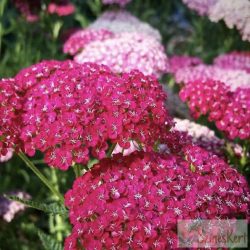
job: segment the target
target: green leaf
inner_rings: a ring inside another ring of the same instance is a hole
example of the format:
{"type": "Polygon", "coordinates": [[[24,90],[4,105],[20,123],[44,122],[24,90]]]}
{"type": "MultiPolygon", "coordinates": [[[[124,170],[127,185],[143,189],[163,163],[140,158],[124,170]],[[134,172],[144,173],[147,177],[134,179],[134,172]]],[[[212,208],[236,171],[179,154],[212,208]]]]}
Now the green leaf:
{"type": "Polygon", "coordinates": [[[56,241],[54,238],[49,235],[45,234],[43,231],[39,230],[38,231],[38,235],[42,243],[42,244],[46,250],[63,250],[63,247],[60,242],[56,241]]]}
{"type": "Polygon", "coordinates": [[[43,212],[55,214],[66,215],[67,213],[67,209],[63,206],[59,204],[55,203],[46,204],[46,203],[39,202],[30,200],[22,199],[16,196],[10,195],[6,195],[6,194],[4,195],[7,199],[22,203],[23,204],[29,207],[39,210],[43,211],[43,212]]]}

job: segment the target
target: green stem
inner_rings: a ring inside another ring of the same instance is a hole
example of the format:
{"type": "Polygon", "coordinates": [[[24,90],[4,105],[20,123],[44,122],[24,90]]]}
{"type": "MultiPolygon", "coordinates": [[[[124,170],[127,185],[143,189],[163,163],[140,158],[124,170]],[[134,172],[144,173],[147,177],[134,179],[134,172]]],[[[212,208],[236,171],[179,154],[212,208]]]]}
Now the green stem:
{"type": "Polygon", "coordinates": [[[32,163],[35,164],[45,164],[45,162],[41,159],[39,160],[32,160],[32,163]]]}
{"type": "Polygon", "coordinates": [[[77,178],[81,176],[81,166],[79,164],[75,164],[73,167],[73,169],[75,173],[75,175],[77,178]]]}
{"type": "Polygon", "coordinates": [[[2,39],[4,31],[3,22],[3,17],[5,6],[7,2],[6,0],[2,0],[2,2],[0,4],[0,20],[1,18],[0,23],[0,55],[1,57],[2,43],[2,39]]]}
{"type": "Polygon", "coordinates": [[[107,155],[108,158],[110,158],[114,149],[116,146],[116,144],[112,144],[109,149],[106,155],[107,155]]]}
{"type": "Polygon", "coordinates": [[[37,176],[51,191],[51,192],[57,196],[60,201],[60,202],[64,204],[64,199],[62,195],[60,193],[50,182],[38,169],[29,159],[24,153],[20,152],[19,151],[18,155],[25,163],[37,176]]]}
{"type": "MultiPolygon", "coordinates": [[[[52,233],[55,233],[56,235],[57,240],[60,242],[63,240],[63,235],[62,231],[63,227],[63,222],[61,216],[58,214],[56,214],[52,219],[53,225],[52,229],[52,233]]],[[[59,192],[59,187],[57,174],[55,170],[56,169],[51,169],[51,181],[56,190],[59,192]]],[[[52,199],[56,201],[58,200],[58,198],[57,196],[53,196],[52,199]]]]}

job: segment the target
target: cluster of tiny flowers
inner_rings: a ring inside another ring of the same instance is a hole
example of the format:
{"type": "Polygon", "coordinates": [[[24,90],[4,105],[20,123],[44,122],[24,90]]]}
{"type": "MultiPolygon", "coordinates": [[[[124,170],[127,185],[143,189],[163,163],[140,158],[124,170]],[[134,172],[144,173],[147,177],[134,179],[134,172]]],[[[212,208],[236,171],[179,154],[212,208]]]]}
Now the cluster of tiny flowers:
{"type": "Polygon", "coordinates": [[[217,22],[221,20],[223,20],[229,28],[231,28],[236,27],[240,32],[242,36],[242,39],[245,40],[250,41],[250,14],[249,16],[250,10],[250,1],[248,0],[217,0],[215,4],[212,7],[209,12],[209,17],[211,21],[217,22]]]}
{"type": "Polygon", "coordinates": [[[219,22],[217,21],[223,20],[228,27],[232,28],[236,27],[240,32],[243,40],[250,41],[250,4],[249,0],[236,0],[238,1],[232,0],[182,0],[188,7],[197,11],[201,15],[208,15],[209,19],[214,22],[219,22]]]}
{"type": "Polygon", "coordinates": [[[67,16],[73,14],[75,11],[75,6],[68,0],[52,0],[48,5],[47,10],[49,14],[57,14],[59,16],[67,16]]]}
{"type": "MultiPolygon", "coordinates": [[[[41,5],[43,1],[39,0],[12,0],[14,5],[25,18],[28,22],[35,22],[39,20],[39,13],[42,9],[41,5]]],[[[75,8],[73,4],[68,1],[70,0],[54,0],[50,1],[45,11],[49,14],[56,14],[59,16],[66,16],[71,14],[75,12],[75,8]]]]}
{"type": "Polygon", "coordinates": [[[156,40],[144,34],[130,33],[119,33],[121,34],[116,34],[113,38],[109,38],[103,41],[96,41],[86,45],[83,51],[79,54],[74,57],[74,60],[79,63],[92,62],[100,64],[104,64],[110,67],[113,72],[119,73],[124,72],[128,72],[134,69],[138,69],[143,73],[147,75],[154,75],[159,77],[168,71],[168,59],[164,51],[164,47],[156,40]]]}
{"type": "Polygon", "coordinates": [[[225,142],[221,139],[220,139],[215,135],[214,131],[209,129],[208,127],[198,124],[187,119],[184,119],[174,118],[175,125],[175,129],[179,130],[177,131],[187,132],[190,137],[191,135],[192,141],[193,143],[201,147],[218,155],[223,155],[223,150],[224,144],[225,142]]]}
{"type": "Polygon", "coordinates": [[[95,41],[102,41],[108,38],[110,38],[114,36],[115,35],[111,32],[107,30],[103,29],[96,30],[88,29],[81,29],[83,30],[78,30],[72,33],[68,38],[64,44],[63,48],[63,52],[72,55],[74,55],[78,53],[88,44],[95,41]]]}
{"type": "Polygon", "coordinates": [[[239,138],[242,139],[250,139],[250,88],[244,89],[239,88],[232,92],[224,83],[217,81],[209,80],[205,81],[201,81],[197,80],[184,85],[180,92],[180,97],[183,101],[187,101],[189,107],[193,116],[197,118],[202,115],[208,115],[209,121],[214,121],[218,129],[222,131],[231,139],[239,138]]]}
{"type": "Polygon", "coordinates": [[[135,152],[127,156],[117,155],[110,159],[103,159],[86,174],[74,181],[73,188],[65,194],[65,203],[69,210],[70,221],[73,225],[72,234],[65,239],[65,250],[77,250],[83,247],[87,250],[118,249],[175,249],[177,245],[177,219],[219,219],[234,218],[238,215],[248,219],[248,209],[250,197],[247,181],[233,169],[228,166],[224,161],[202,149],[196,146],[187,146],[182,157],[171,154],[164,155],[155,153],[135,152]]]}
{"type": "Polygon", "coordinates": [[[3,162],[9,161],[12,157],[13,155],[13,149],[8,149],[6,154],[5,155],[1,155],[0,153],[0,163],[3,162]]]}
{"type": "Polygon", "coordinates": [[[208,14],[210,9],[217,1],[218,0],[182,0],[184,4],[185,4],[191,9],[197,11],[199,15],[206,15],[208,14]]]}
{"type": "Polygon", "coordinates": [[[140,20],[135,16],[134,16],[130,13],[124,10],[119,10],[117,11],[107,11],[105,12],[92,23],[89,27],[91,29],[99,30],[100,29],[106,29],[112,31],[112,32],[117,34],[118,33],[129,32],[142,33],[154,38],[159,41],[162,39],[159,31],[147,23],[140,20]]]}
{"type": "Polygon", "coordinates": [[[49,165],[65,170],[75,162],[85,164],[89,159],[89,154],[99,159],[104,157],[110,143],[117,143],[124,149],[129,148],[130,140],[139,142],[148,150],[152,149],[155,143],[164,139],[165,133],[172,127],[172,121],[165,108],[165,94],[155,77],[145,76],[138,71],[117,75],[111,72],[108,67],[89,63],[81,65],[71,61],[60,62],[56,61],[45,61],[21,71],[15,78],[15,83],[22,91],[22,97],[23,103],[22,110],[19,114],[19,123],[22,127],[20,137],[23,151],[30,156],[35,155],[35,150],[39,150],[45,154],[45,162],[49,165]],[[168,125],[164,126],[166,121],[168,125]]]}
{"type": "Polygon", "coordinates": [[[184,67],[189,67],[198,65],[203,64],[203,63],[201,59],[197,57],[183,56],[173,56],[169,59],[170,71],[171,73],[175,73],[178,70],[184,67]]]}
{"type": "Polygon", "coordinates": [[[130,0],[101,0],[103,4],[108,5],[112,4],[116,4],[122,7],[123,7],[130,2],[132,1],[130,0]]]}
{"type": "Polygon", "coordinates": [[[187,84],[187,83],[199,80],[202,81],[212,80],[216,81],[220,81],[229,86],[232,91],[236,90],[238,87],[245,88],[250,88],[250,73],[246,72],[245,70],[237,69],[223,68],[219,66],[214,65],[210,65],[200,64],[202,65],[193,66],[189,66],[177,69],[174,73],[175,81],[178,83],[187,84]]]}
{"type": "Polygon", "coordinates": [[[34,22],[38,20],[39,18],[38,12],[39,12],[41,5],[41,0],[12,0],[13,3],[18,10],[25,18],[28,22],[34,22]]]}
{"type": "Polygon", "coordinates": [[[237,69],[244,70],[249,73],[250,73],[250,52],[239,52],[235,51],[227,54],[224,54],[220,55],[214,59],[214,65],[224,68],[229,69],[237,69]]]}
{"type": "MultiPolygon", "coordinates": [[[[19,213],[20,212],[25,210],[25,205],[15,201],[12,201],[2,196],[0,196],[0,218],[7,222],[11,222],[14,219],[15,215],[19,213]]],[[[12,191],[14,192],[9,192],[8,195],[11,195],[16,196],[21,199],[29,199],[31,198],[30,195],[24,192],[18,191],[12,191]]]]}
{"type": "Polygon", "coordinates": [[[18,123],[19,125],[19,119],[18,114],[22,107],[20,98],[17,92],[18,90],[14,79],[2,79],[0,82],[0,139],[0,153],[1,157],[6,156],[11,148],[18,144],[19,139],[18,138],[19,128],[18,123]]]}

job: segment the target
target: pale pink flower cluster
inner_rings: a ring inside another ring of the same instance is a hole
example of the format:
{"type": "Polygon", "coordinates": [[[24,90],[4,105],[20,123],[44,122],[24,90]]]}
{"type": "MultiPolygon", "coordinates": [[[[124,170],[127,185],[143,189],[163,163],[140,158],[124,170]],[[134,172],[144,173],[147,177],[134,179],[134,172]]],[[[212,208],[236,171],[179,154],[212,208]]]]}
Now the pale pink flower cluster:
{"type": "Polygon", "coordinates": [[[207,15],[209,11],[209,10],[214,4],[217,0],[182,0],[189,8],[194,10],[198,12],[200,16],[201,15],[207,15]]]}
{"type": "Polygon", "coordinates": [[[130,2],[132,1],[130,0],[102,0],[102,3],[107,5],[112,4],[118,4],[119,6],[123,7],[130,2]]]}
{"type": "Polygon", "coordinates": [[[168,71],[168,58],[164,52],[164,48],[158,41],[153,38],[149,36],[144,34],[130,33],[123,33],[119,34],[116,34],[113,38],[109,38],[103,41],[95,41],[86,45],[80,54],[76,55],[74,59],[77,63],[92,62],[109,66],[111,70],[117,73],[125,72],[129,72],[134,69],[137,69],[143,73],[147,75],[154,75],[159,77],[168,71]]]}
{"type": "Polygon", "coordinates": [[[197,11],[201,15],[208,15],[209,19],[214,22],[219,22],[217,21],[223,20],[228,27],[232,28],[236,27],[240,32],[243,40],[250,41],[250,0],[183,0],[184,3],[190,8],[197,11]]]}
{"type": "Polygon", "coordinates": [[[224,21],[229,28],[233,28],[236,27],[240,32],[242,36],[242,39],[245,40],[250,41],[250,1],[248,0],[217,0],[215,4],[212,7],[209,12],[209,17],[211,21],[217,22],[221,20],[225,20],[224,21]]]}
{"type": "Polygon", "coordinates": [[[173,73],[177,71],[178,69],[189,66],[194,66],[198,65],[203,64],[203,62],[200,58],[196,57],[194,57],[183,55],[182,56],[174,55],[169,60],[170,68],[170,72],[173,73]]]}
{"type": "Polygon", "coordinates": [[[232,91],[236,90],[238,87],[245,88],[250,88],[250,74],[243,70],[237,69],[232,69],[222,68],[218,66],[214,65],[197,65],[199,66],[194,66],[181,68],[176,71],[175,74],[175,79],[177,83],[182,83],[186,84],[186,83],[198,80],[203,81],[205,81],[209,79],[216,81],[220,81],[224,83],[228,86],[229,86],[232,91]]]}
{"type": "Polygon", "coordinates": [[[132,32],[143,33],[155,38],[156,40],[161,41],[161,37],[160,32],[149,24],[140,20],[135,16],[124,10],[121,10],[117,11],[107,11],[103,13],[100,17],[89,26],[90,29],[98,30],[102,29],[106,29],[111,31],[114,33],[132,32]]]}
{"type": "MultiPolygon", "coordinates": [[[[21,203],[14,201],[9,200],[6,198],[2,196],[0,196],[0,218],[9,223],[10,222],[13,220],[17,213],[24,211],[26,207],[21,203]]],[[[30,199],[31,197],[30,195],[24,192],[20,191],[15,191],[7,193],[9,195],[16,196],[21,199],[30,199]]]]}
{"type": "Polygon", "coordinates": [[[229,53],[220,55],[214,59],[214,65],[224,68],[231,69],[239,69],[244,70],[249,73],[250,73],[250,52],[241,52],[236,51],[229,53]]]}

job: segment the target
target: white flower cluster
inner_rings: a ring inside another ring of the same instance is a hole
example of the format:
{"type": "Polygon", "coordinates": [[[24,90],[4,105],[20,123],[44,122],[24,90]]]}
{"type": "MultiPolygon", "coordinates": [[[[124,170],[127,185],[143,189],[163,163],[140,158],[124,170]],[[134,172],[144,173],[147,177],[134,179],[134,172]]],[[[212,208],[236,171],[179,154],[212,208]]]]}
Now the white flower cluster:
{"type": "Polygon", "coordinates": [[[214,22],[219,22],[217,21],[223,20],[230,29],[236,27],[240,31],[243,40],[250,41],[250,0],[182,0],[188,7],[197,11],[201,15],[208,15],[209,19],[214,22]]]}
{"type": "Polygon", "coordinates": [[[141,34],[142,33],[150,36],[155,38],[156,40],[161,41],[161,36],[159,31],[147,23],[140,21],[139,19],[128,12],[124,10],[121,10],[117,11],[107,11],[102,14],[98,19],[89,26],[90,29],[100,30],[101,29],[106,29],[115,33],[132,32],[130,33],[136,32],[141,34]]]}

